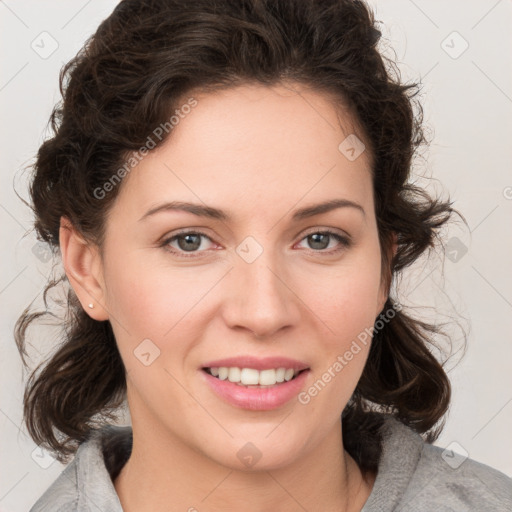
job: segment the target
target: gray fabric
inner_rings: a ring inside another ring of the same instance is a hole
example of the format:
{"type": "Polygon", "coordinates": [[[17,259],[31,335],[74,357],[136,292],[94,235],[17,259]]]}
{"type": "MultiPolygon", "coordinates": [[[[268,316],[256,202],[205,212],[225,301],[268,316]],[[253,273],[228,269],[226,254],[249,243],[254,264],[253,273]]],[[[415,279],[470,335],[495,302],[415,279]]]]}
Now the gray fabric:
{"type": "MultiPolygon", "coordinates": [[[[499,471],[467,458],[457,469],[453,469],[442,457],[443,449],[424,442],[419,435],[390,416],[386,417],[383,433],[382,453],[377,476],[373,489],[361,512],[456,512],[477,511],[512,512],[512,480],[499,471]]],[[[122,508],[104,461],[101,444],[102,439],[117,431],[130,435],[131,427],[110,427],[96,432],[94,436],[80,446],[73,460],[30,510],[32,512],[122,512],[122,508]]]]}
{"type": "Polygon", "coordinates": [[[419,435],[390,416],[387,421],[386,430],[383,436],[383,447],[377,477],[372,491],[361,512],[464,512],[468,511],[489,512],[512,512],[512,479],[497,470],[468,458],[455,470],[442,458],[443,449],[424,442],[419,435]]]}

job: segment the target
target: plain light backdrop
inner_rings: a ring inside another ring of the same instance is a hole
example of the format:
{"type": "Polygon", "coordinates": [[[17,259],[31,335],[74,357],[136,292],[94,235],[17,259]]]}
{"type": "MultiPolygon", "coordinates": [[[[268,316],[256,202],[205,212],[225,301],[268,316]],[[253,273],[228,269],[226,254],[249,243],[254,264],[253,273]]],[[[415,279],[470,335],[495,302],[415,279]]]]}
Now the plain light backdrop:
{"type": "MultiPolygon", "coordinates": [[[[453,398],[444,431],[435,444],[454,451],[459,462],[466,455],[512,476],[512,335],[512,225],[512,65],[512,3],[508,0],[414,0],[371,0],[384,37],[382,48],[386,56],[397,59],[403,80],[420,81],[427,134],[432,140],[430,147],[419,155],[415,164],[416,180],[430,190],[450,195],[454,205],[466,218],[470,229],[460,223],[452,225],[445,235],[446,258],[438,251],[405,273],[397,291],[400,301],[422,318],[445,322],[456,347],[464,329],[468,335],[467,353],[457,352],[447,365],[453,386],[453,398]]],[[[1,318],[0,407],[0,512],[26,512],[65,467],[38,449],[22,425],[22,397],[25,374],[12,336],[16,318],[35,297],[38,305],[51,264],[32,230],[31,212],[15,194],[27,199],[27,167],[48,133],[46,126],[53,104],[59,100],[58,79],[60,67],[72,57],[117,3],[111,0],[49,1],[0,0],[0,63],[1,153],[0,222],[2,230],[0,289],[1,318]]],[[[53,344],[52,331],[43,326],[31,330],[34,350],[45,353],[53,344]]]]}

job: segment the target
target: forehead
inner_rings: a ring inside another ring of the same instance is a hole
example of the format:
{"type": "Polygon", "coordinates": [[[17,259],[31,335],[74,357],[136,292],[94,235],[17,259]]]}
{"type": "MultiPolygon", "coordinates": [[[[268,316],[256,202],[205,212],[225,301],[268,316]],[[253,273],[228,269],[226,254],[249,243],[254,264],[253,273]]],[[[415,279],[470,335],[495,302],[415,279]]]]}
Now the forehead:
{"type": "Polygon", "coordinates": [[[182,115],[165,142],[146,156],[123,180],[119,201],[128,201],[134,216],[165,200],[186,200],[220,206],[231,211],[238,207],[241,215],[254,215],[255,207],[263,216],[271,208],[283,209],[300,202],[309,203],[320,200],[342,197],[364,203],[368,208],[372,200],[369,152],[364,150],[355,160],[345,149],[357,139],[361,145],[356,150],[364,148],[362,137],[348,111],[336,108],[330,96],[295,85],[291,87],[284,85],[269,87],[254,85],[245,85],[212,93],[191,95],[198,103],[182,115]]]}

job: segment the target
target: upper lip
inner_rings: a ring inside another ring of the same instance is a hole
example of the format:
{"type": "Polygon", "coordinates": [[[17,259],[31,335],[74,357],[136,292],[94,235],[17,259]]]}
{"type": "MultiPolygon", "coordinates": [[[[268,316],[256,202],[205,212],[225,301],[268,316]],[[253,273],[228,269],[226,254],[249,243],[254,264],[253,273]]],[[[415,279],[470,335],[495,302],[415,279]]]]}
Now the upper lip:
{"type": "Polygon", "coordinates": [[[232,357],[224,359],[220,359],[208,362],[201,366],[202,368],[223,367],[253,368],[260,371],[268,369],[283,368],[299,371],[310,368],[307,364],[303,362],[285,357],[281,357],[277,356],[273,357],[259,358],[247,355],[232,357]]]}

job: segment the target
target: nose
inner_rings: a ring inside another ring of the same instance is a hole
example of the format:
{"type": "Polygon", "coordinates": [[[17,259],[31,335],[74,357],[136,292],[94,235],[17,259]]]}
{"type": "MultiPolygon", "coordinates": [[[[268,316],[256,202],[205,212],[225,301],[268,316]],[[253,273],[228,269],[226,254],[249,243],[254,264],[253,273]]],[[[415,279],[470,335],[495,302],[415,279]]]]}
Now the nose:
{"type": "Polygon", "coordinates": [[[299,300],[293,291],[293,285],[291,276],[266,249],[254,262],[248,263],[241,258],[236,262],[235,267],[230,273],[229,284],[223,310],[224,321],[232,329],[249,332],[252,336],[261,339],[273,337],[280,331],[296,325],[300,319],[299,300]]]}

